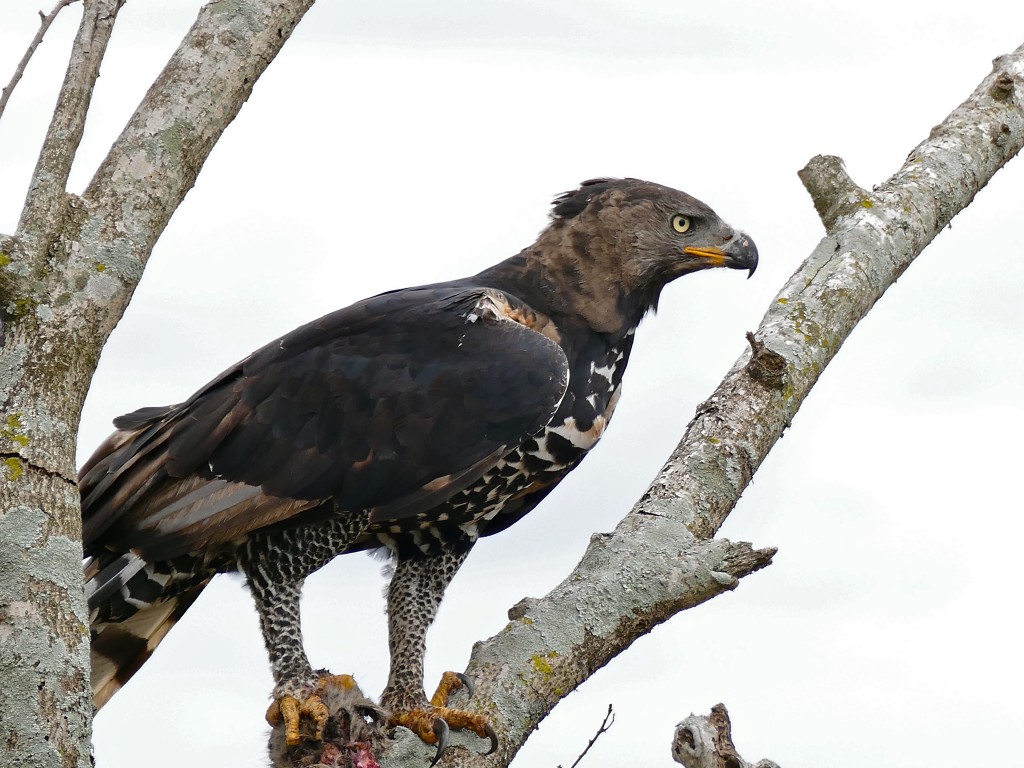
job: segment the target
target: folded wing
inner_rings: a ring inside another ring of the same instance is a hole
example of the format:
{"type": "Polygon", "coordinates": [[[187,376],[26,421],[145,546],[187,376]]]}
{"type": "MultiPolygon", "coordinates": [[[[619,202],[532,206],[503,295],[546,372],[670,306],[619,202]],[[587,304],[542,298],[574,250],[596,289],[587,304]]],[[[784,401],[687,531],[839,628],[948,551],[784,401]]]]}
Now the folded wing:
{"type": "Polygon", "coordinates": [[[305,517],[373,509],[373,520],[383,523],[423,513],[476,480],[508,450],[547,424],[567,389],[567,358],[559,345],[521,320],[532,315],[520,300],[502,293],[495,312],[494,290],[447,285],[385,293],[323,317],[262,348],[216,378],[183,404],[139,410],[115,420],[118,429],[85,464],[80,475],[86,554],[130,552],[152,561],[241,541],[254,530],[305,517]]]}

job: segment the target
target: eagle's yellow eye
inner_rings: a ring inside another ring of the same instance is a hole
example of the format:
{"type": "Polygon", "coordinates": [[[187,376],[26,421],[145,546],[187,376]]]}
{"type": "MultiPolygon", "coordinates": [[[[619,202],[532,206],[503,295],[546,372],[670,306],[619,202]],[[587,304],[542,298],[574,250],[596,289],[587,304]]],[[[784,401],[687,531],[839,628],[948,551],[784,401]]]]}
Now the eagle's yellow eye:
{"type": "Polygon", "coordinates": [[[678,214],[672,217],[672,225],[675,231],[680,234],[685,233],[690,229],[691,223],[689,219],[681,214],[678,214]]]}

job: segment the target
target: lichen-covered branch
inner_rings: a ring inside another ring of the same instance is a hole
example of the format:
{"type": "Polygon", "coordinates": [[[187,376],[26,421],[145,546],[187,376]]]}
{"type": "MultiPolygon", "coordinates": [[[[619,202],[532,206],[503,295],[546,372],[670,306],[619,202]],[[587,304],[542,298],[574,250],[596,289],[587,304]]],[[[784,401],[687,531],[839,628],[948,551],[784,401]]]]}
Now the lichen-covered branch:
{"type": "Polygon", "coordinates": [[[863,191],[841,171],[841,160],[817,157],[800,173],[826,226],[826,235],[774,299],[753,338],[753,348],[742,355],[711,397],[701,405],[676,450],[637,508],[673,512],[700,538],[712,536],[722,524],[751,477],[786,428],[822,372],[860,320],[927,245],[1024,144],[1024,46],[996,61],[994,70],[963,103],[912,152],[900,170],[872,192],[863,191]]]}
{"type": "Polygon", "coordinates": [[[83,216],[81,231],[91,234],[79,257],[89,268],[103,263],[105,278],[117,284],[112,296],[97,297],[109,308],[98,330],[106,334],[126,305],[154,244],[173,213],[192,185],[212,148],[251,94],[252,88],[314,1],[306,0],[285,3],[253,0],[246,2],[213,2],[203,7],[196,22],[127,125],[83,195],[83,216]]]}
{"type": "MultiPolygon", "coordinates": [[[[737,587],[740,578],[769,564],[775,549],[755,550],[748,544],[715,539],[698,541],[676,519],[656,514],[630,514],[613,533],[595,534],[580,564],[570,576],[541,600],[526,599],[510,610],[510,622],[500,634],[474,647],[467,674],[477,684],[473,699],[464,705],[482,707],[502,737],[497,754],[490,757],[479,756],[480,741],[453,732],[452,742],[467,749],[451,748],[450,766],[507,765],[543,717],[561,700],[637,638],[673,615],[737,587]]],[[[381,762],[385,766],[407,765],[424,756],[423,745],[410,735],[399,739],[381,762]]]]}
{"type": "Polygon", "coordinates": [[[713,706],[708,716],[690,715],[677,725],[671,747],[673,759],[687,768],[778,768],[777,764],[767,759],[761,760],[754,764],[743,759],[739,754],[732,739],[731,724],[728,712],[722,703],[713,706]]]}
{"type": "MultiPolygon", "coordinates": [[[[506,766],[535,727],[558,701],[643,634],[676,613],[734,587],[740,577],[769,563],[772,552],[712,538],[824,369],[861,318],[934,237],[1024,144],[1024,46],[996,61],[993,73],[910,155],[904,167],[870,194],[849,181],[837,160],[815,159],[802,174],[828,233],[777,296],[743,353],[713,395],[700,405],[681,442],[646,493],[612,533],[596,535],[578,567],[543,599],[523,601],[510,615],[511,621],[501,633],[475,646],[466,672],[478,685],[474,699],[465,705],[484,711],[504,740],[498,753],[488,758],[477,754],[474,740],[461,741],[468,749],[451,749],[450,766],[506,766]]],[[[410,751],[424,758],[430,753],[412,736],[399,740],[381,762],[386,766],[400,766],[410,751]]]]}
{"type": "Polygon", "coordinates": [[[60,217],[65,203],[66,185],[77,150],[82,137],[94,87],[99,76],[101,64],[120,9],[125,0],[85,0],[82,19],[73,45],[68,67],[49,128],[37,161],[17,232],[23,246],[23,257],[31,259],[31,266],[38,268],[47,255],[46,251],[53,225],[60,217]]]}

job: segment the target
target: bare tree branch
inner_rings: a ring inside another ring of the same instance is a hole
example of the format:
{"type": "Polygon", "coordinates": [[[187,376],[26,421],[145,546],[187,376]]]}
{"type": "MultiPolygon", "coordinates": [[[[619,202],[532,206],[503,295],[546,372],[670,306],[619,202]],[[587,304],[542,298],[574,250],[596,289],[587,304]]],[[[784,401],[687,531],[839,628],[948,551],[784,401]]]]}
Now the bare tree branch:
{"type": "Polygon", "coordinates": [[[869,194],[851,181],[837,158],[814,158],[800,174],[828,233],[779,293],[757,330],[758,352],[741,357],[711,398],[703,405],[653,487],[649,501],[675,508],[684,503],[688,508],[687,525],[699,538],[713,535],[723,523],[752,474],[787,427],[818,378],[860,320],[931,241],[1024,144],[1024,46],[995,61],[994,72],[911,153],[899,171],[869,194]]]}
{"type": "Polygon", "coordinates": [[[69,63],[47,135],[42,146],[16,233],[23,245],[23,258],[31,253],[34,266],[40,265],[47,257],[47,233],[52,231],[54,221],[62,215],[65,207],[66,184],[83,133],[93,91],[118,12],[125,0],[86,0],[81,22],[73,45],[69,63]]]}
{"type": "Polygon", "coordinates": [[[248,98],[256,82],[315,0],[297,0],[285,3],[268,0],[251,0],[237,3],[210,3],[203,7],[195,23],[146,96],[83,194],[85,217],[82,228],[94,233],[79,255],[86,269],[95,273],[94,264],[105,264],[105,276],[120,283],[112,294],[98,298],[105,311],[98,330],[104,338],[120,316],[160,234],[197,177],[212,148],[248,98]]]}
{"type": "MultiPolygon", "coordinates": [[[[858,322],[924,248],[1024,144],[1024,50],[996,59],[994,70],[966,100],[911,153],[903,168],[871,194],[851,183],[836,159],[815,158],[802,173],[828,233],[772,302],[748,350],[737,361],[713,395],[699,407],[680,444],[643,497],[612,533],[595,535],[579,566],[558,586],[541,600],[525,600],[510,613],[511,622],[498,635],[475,645],[466,673],[476,682],[476,695],[464,705],[486,714],[504,739],[496,755],[479,756],[476,740],[453,734],[452,741],[468,748],[451,750],[450,766],[507,765],[538,723],[561,699],[640,636],[674,614],[736,586],[741,577],[769,563],[773,552],[713,538],[760,464],[787,427],[821,373],[858,322]]],[[[385,766],[400,766],[408,749],[428,754],[409,733],[381,761],[385,766]]]]}
{"type": "Polygon", "coordinates": [[[777,764],[766,759],[753,765],[740,756],[732,740],[730,717],[724,705],[720,703],[713,706],[708,716],[690,715],[677,725],[671,747],[673,759],[687,768],[778,768],[777,764]]]}
{"type": "MultiPolygon", "coordinates": [[[[576,768],[596,742],[601,735],[609,730],[615,719],[612,705],[609,704],[607,712],[602,722],[594,736],[590,740],[582,752],[571,765],[570,768],[576,768]]],[[[561,768],[560,764],[557,768],[561,768]]]]}
{"type": "Polygon", "coordinates": [[[64,8],[79,0],[60,0],[49,14],[40,13],[41,23],[40,27],[17,66],[7,86],[0,90],[0,118],[3,115],[12,92],[24,74],[25,70],[35,51],[41,43],[47,31],[59,12],[64,8]]]}
{"type": "MultiPolygon", "coordinates": [[[[215,142],[238,113],[258,79],[314,0],[282,4],[268,0],[207,4],[111,150],[82,198],[65,194],[64,187],[84,118],[84,107],[73,102],[94,84],[102,51],[121,0],[89,0],[65,84],[19,228],[4,252],[0,302],[8,320],[21,319],[21,343],[39,353],[38,367],[25,366],[26,379],[14,377],[6,389],[24,403],[46,395],[33,391],[38,386],[64,395],[50,416],[67,424],[66,434],[74,436],[87,386],[103,343],[123,312],[159,235],[193,183],[215,142]],[[62,334],[60,344],[75,350],[75,366],[61,368],[59,381],[47,375],[31,385],[32,371],[52,371],[55,355],[38,344],[44,319],[49,333],[62,334]]],[[[25,460],[73,479],[73,450],[64,452],[61,462],[28,454],[56,454],[45,440],[32,440],[25,460]]],[[[25,415],[28,431],[35,430],[29,410],[9,402],[25,415]]]]}

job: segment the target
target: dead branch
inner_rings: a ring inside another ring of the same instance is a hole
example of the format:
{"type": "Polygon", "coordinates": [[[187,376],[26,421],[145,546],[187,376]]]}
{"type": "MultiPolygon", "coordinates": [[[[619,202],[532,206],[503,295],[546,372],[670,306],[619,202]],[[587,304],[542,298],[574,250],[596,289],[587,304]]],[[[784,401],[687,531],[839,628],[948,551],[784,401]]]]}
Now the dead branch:
{"type": "MultiPolygon", "coordinates": [[[[614,722],[613,706],[609,703],[607,712],[602,722],[594,736],[590,740],[582,752],[569,768],[576,768],[596,742],[601,735],[610,729],[614,722]]],[[[557,768],[563,768],[560,764],[557,768]]]]}
{"type": "Polygon", "coordinates": [[[65,211],[67,203],[66,185],[76,153],[82,137],[94,88],[116,19],[124,0],[94,0],[86,3],[52,119],[41,149],[16,234],[26,252],[32,252],[37,261],[45,258],[48,238],[47,233],[52,231],[55,222],[65,211]]]}
{"type": "Polygon", "coordinates": [[[690,715],[677,725],[672,744],[672,754],[674,760],[687,768],[779,768],[776,763],[766,759],[751,764],[740,756],[732,740],[730,717],[724,705],[720,703],[713,706],[708,716],[690,715]]]}
{"type": "Polygon", "coordinates": [[[23,75],[27,66],[35,51],[41,43],[47,31],[59,12],[64,8],[79,0],[60,0],[49,14],[39,13],[41,20],[40,27],[30,43],[24,55],[16,67],[9,84],[0,90],[0,118],[3,115],[11,94],[23,75]]]}

